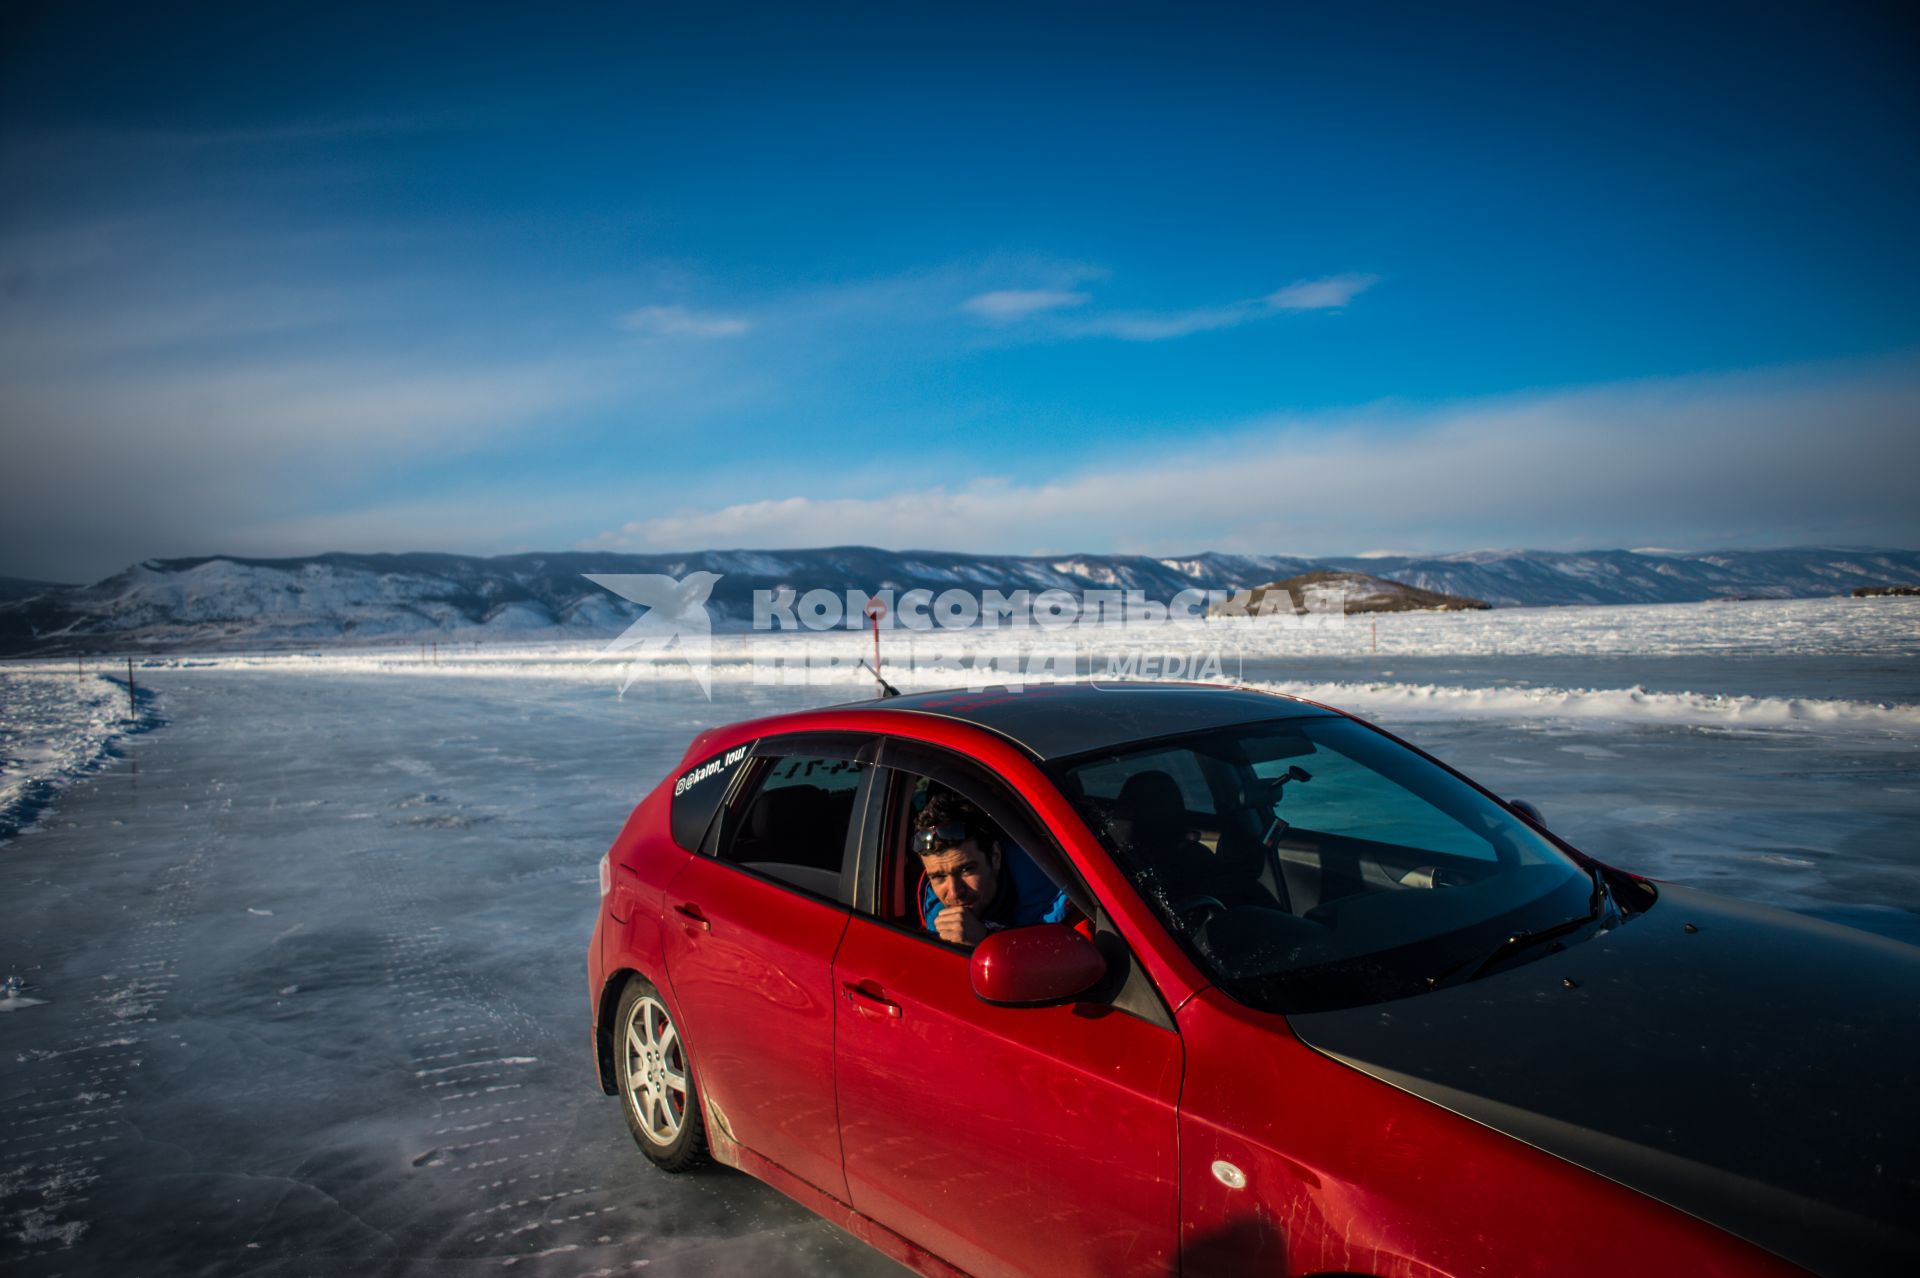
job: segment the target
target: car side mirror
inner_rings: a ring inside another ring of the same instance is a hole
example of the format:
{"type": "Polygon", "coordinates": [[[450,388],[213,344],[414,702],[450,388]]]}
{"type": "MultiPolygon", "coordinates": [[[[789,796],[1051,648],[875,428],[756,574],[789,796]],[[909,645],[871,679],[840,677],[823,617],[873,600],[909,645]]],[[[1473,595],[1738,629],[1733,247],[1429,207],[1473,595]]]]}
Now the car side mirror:
{"type": "Polygon", "coordinates": [[[1038,1007],[1070,1002],[1100,983],[1107,975],[1107,962],[1092,942],[1064,924],[1041,924],[992,932],[976,946],[971,961],[971,984],[981,1001],[1000,1006],[1038,1007]]]}
{"type": "Polygon", "coordinates": [[[1543,829],[1547,827],[1543,816],[1538,807],[1528,801],[1519,799],[1509,799],[1508,805],[1519,812],[1534,824],[1543,829]]]}

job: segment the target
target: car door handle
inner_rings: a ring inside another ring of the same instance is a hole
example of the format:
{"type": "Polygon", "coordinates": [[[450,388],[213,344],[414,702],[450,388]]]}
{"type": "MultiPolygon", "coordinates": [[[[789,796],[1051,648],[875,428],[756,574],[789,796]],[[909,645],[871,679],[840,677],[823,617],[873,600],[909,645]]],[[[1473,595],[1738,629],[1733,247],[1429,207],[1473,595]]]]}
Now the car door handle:
{"type": "Polygon", "coordinates": [[[886,999],[881,995],[854,983],[845,983],[843,987],[847,1000],[864,1014],[875,1015],[883,1014],[888,1017],[897,1019],[902,1017],[902,1009],[898,1004],[886,999]]]}
{"type": "Polygon", "coordinates": [[[709,931],[711,925],[697,905],[690,903],[684,903],[673,906],[674,912],[682,916],[684,926],[690,935],[697,931],[709,931]]]}

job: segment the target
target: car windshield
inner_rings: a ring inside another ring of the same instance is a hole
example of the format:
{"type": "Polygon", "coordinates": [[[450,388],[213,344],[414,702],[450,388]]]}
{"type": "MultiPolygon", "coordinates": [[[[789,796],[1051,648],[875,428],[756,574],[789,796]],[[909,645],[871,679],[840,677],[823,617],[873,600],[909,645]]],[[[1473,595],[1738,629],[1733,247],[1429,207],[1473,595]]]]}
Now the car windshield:
{"type": "Polygon", "coordinates": [[[1588,911],[1594,880],[1548,840],[1461,778],[1363,724],[1335,716],[1310,716],[1211,731],[1065,761],[1053,766],[1057,781],[1174,936],[1228,995],[1266,1010],[1303,1012],[1358,1005],[1425,992],[1432,978],[1519,933],[1558,926],[1588,911]]]}

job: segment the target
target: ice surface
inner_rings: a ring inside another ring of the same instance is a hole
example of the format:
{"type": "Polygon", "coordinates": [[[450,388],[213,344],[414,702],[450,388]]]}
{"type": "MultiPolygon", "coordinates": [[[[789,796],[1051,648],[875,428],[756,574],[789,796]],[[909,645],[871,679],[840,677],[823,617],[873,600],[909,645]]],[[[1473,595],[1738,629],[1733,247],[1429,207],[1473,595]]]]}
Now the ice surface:
{"type": "Polygon", "coordinates": [[[1920,735],[1920,706],[1810,697],[1779,698],[1716,694],[1652,692],[1638,685],[1622,689],[1570,689],[1551,687],[1453,687],[1412,683],[1357,683],[1253,680],[1248,684],[1314,700],[1369,717],[1401,721],[1460,718],[1604,720],[1643,725],[1666,723],[1694,725],[1847,726],[1920,735]]]}
{"type": "Polygon", "coordinates": [[[100,673],[85,673],[83,662],[62,662],[58,667],[25,665],[0,669],[0,841],[9,838],[32,819],[70,779],[99,765],[119,738],[152,724],[147,709],[130,700],[124,680],[116,681],[100,673]]]}
{"type": "MultiPolygon", "coordinates": [[[[435,1274],[631,1272],[726,1275],[881,1274],[898,1268],[755,1181],[719,1169],[676,1179],[655,1172],[634,1149],[614,1101],[598,1092],[590,1059],[584,957],[597,903],[596,862],[632,805],[716,712],[695,689],[658,688],[646,700],[579,683],[196,668],[151,671],[169,723],[127,742],[128,757],[73,781],[56,812],[0,851],[7,882],[0,971],[21,977],[21,995],[45,1001],[0,1019],[0,1266],[7,1273],[435,1274]]],[[[743,695],[734,712],[777,703],[743,695]]]]}
{"type": "MultiPolygon", "coordinates": [[[[622,663],[594,661],[600,645],[375,650],[146,662],[137,671],[168,721],[92,771],[75,772],[57,807],[0,851],[6,886],[0,973],[19,977],[0,1036],[0,1265],[10,1272],[487,1273],[841,1274],[899,1271],[772,1191],[730,1172],[668,1178],[644,1163],[592,1077],[583,958],[597,903],[596,862],[632,805],[704,726],[871,693],[857,669],[818,685],[759,686],[745,639],[720,642],[710,702],[676,661],[661,662],[621,699],[622,663]]],[[[1920,609],[1809,602],[1383,617],[1377,656],[1364,619],[1340,629],[1222,628],[1100,632],[1093,655],[1217,648],[1236,658],[1228,676],[1298,690],[1362,712],[1506,795],[1532,800],[1571,842],[1623,867],[1920,941],[1920,861],[1911,835],[1920,806],[1920,609]]],[[[45,683],[36,701],[8,696],[7,729],[30,748],[86,758],[96,730],[45,683]]],[[[866,636],[838,631],[789,646],[867,655],[866,636]]],[[[891,663],[950,637],[885,637],[891,663]]],[[[0,683],[60,677],[47,667],[0,666],[0,683]]],[[[974,633],[957,654],[992,652],[1006,637],[974,633]]]]}

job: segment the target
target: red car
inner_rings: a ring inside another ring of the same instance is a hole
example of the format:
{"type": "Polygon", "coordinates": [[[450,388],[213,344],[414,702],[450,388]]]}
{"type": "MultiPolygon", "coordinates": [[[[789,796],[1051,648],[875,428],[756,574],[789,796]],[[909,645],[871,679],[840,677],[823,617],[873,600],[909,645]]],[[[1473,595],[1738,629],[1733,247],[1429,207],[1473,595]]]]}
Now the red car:
{"type": "Polygon", "coordinates": [[[1518,1275],[1920,1273],[1920,949],[1830,924],[1645,880],[1595,862],[1546,830],[1529,806],[1505,801],[1371,724],[1301,701],[1212,686],[1127,684],[917,695],[764,719],[702,733],[675,772],[637,807],[602,864],[602,905],[588,960],[598,1072],[648,1158],[671,1172],[710,1155],[756,1176],[923,1274],[1518,1275]]]}

